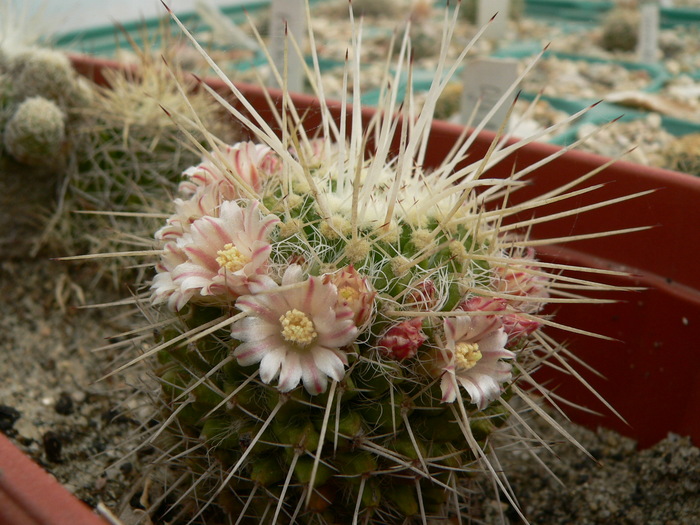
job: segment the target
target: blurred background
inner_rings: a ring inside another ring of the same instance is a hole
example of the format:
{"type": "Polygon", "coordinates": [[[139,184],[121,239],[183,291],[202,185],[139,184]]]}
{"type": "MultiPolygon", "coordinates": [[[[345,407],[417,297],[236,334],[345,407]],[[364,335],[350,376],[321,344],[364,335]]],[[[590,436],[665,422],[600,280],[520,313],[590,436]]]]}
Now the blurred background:
{"type": "MultiPolygon", "coordinates": [[[[80,29],[113,24],[116,21],[122,23],[160,16],[166,12],[160,0],[108,0],[104,1],[86,0],[28,0],[22,3],[29,12],[43,9],[49,19],[55,24],[57,34],[80,29]]],[[[170,8],[177,12],[191,11],[195,9],[196,0],[167,0],[166,2],[170,8]]],[[[211,4],[219,6],[225,5],[230,6],[245,4],[247,0],[207,0],[211,4]]]]}

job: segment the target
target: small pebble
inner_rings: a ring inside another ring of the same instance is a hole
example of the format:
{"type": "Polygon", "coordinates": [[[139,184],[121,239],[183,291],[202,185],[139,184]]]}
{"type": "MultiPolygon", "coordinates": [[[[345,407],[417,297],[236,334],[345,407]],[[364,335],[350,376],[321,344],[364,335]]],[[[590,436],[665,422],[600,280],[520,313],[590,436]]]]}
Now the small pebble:
{"type": "Polygon", "coordinates": [[[43,445],[47,460],[53,463],[60,463],[62,460],[62,442],[58,435],[52,431],[48,431],[43,436],[43,445]]]}
{"type": "Polygon", "coordinates": [[[66,393],[62,393],[59,398],[56,402],[54,406],[55,411],[59,414],[64,415],[71,415],[74,411],[74,407],[73,400],[70,394],[66,393]]]}
{"type": "Polygon", "coordinates": [[[14,425],[14,424],[21,416],[20,412],[12,407],[5,405],[0,405],[0,431],[4,433],[11,429],[14,425]]]}

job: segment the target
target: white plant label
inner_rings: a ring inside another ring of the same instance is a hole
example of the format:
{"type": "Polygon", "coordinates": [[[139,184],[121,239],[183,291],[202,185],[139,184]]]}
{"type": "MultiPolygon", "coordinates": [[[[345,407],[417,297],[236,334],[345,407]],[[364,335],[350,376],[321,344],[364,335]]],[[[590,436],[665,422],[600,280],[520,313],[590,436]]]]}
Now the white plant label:
{"type": "MultiPolygon", "coordinates": [[[[285,65],[284,67],[285,45],[287,46],[287,87],[290,92],[302,92],[304,73],[301,59],[297,54],[291,39],[293,37],[303,51],[303,45],[306,26],[305,0],[272,0],[271,4],[270,35],[270,53],[274,63],[282,76],[284,75],[285,65]],[[285,25],[287,34],[285,36],[285,25]]],[[[274,79],[270,79],[273,85],[277,84],[274,79]]]]}
{"type": "Polygon", "coordinates": [[[658,60],[659,11],[659,5],[655,2],[650,2],[641,4],[641,19],[639,31],[637,51],[639,61],[645,63],[652,63],[658,60]]]}
{"type": "MultiPolygon", "coordinates": [[[[461,123],[467,123],[476,107],[477,109],[473,122],[479,123],[496,104],[506,91],[516,80],[518,76],[518,62],[510,59],[480,59],[467,64],[463,73],[463,89],[461,101],[461,123]]],[[[514,91],[504,100],[486,124],[486,129],[497,130],[501,125],[507,114],[510,107],[514,101],[517,90],[514,91]]]]}
{"type": "Polygon", "coordinates": [[[489,27],[484,33],[484,37],[493,40],[498,40],[504,37],[507,31],[510,7],[510,0],[479,0],[477,8],[477,24],[480,28],[487,23],[496,15],[495,19],[491,23],[489,27]]]}

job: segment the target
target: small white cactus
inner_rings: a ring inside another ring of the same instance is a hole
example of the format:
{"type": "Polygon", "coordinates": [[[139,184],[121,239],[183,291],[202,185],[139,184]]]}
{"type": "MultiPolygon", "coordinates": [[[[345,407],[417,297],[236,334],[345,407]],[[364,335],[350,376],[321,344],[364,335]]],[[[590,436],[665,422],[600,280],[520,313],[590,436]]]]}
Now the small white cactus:
{"type": "Polygon", "coordinates": [[[50,166],[58,161],[65,141],[66,135],[65,125],[66,117],[63,111],[53,102],[41,97],[30,97],[20,104],[5,126],[3,140],[6,151],[18,161],[31,166],[50,166]]]}

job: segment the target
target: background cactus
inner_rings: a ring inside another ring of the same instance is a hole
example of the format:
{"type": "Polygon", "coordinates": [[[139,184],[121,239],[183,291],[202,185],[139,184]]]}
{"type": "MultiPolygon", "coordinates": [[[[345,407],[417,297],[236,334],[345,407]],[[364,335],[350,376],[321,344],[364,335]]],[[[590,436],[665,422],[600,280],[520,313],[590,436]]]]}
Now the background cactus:
{"type": "MultiPolygon", "coordinates": [[[[461,3],[460,15],[472,23],[476,23],[477,19],[478,0],[463,0],[461,3]]],[[[510,0],[509,13],[509,18],[512,20],[518,20],[523,16],[525,9],[525,0],[510,0]]]]}
{"type": "Polygon", "coordinates": [[[65,125],[65,115],[55,103],[42,97],[31,97],[24,100],[18,107],[5,126],[3,137],[5,148],[16,160],[28,165],[44,165],[51,166],[57,162],[66,138],[65,125]]]}
{"type": "MultiPolygon", "coordinates": [[[[230,139],[238,133],[236,125],[222,117],[221,109],[207,94],[195,91],[197,80],[177,67],[169,67],[162,61],[175,62],[167,51],[163,57],[152,50],[148,41],[143,48],[134,47],[128,64],[120,69],[105,69],[106,86],[92,86],[90,102],[79,109],[75,135],[75,147],[61,208],[56,212],[51,230],[46,233],[47,239],[63,239],[62,249],[74,253],[89,253],[111,251],[126,238],[133,239],[153,230],[158,222],[147,213],[162,208],[176,190],[179,176],[184,167],[196,162],[200,155],[197,144],[207,144],[207,137],[191,119],[197,118],[213,133],[230,139]],[[102,235],[104,231],[120,232],[112,236],[102,235]]],[[[117,286],[122,281],[125,260],[121,259],[101,267],[100,275],[106,272],[117,286]]],[[[171,49],[168,32],[160,31],[164,49],[171,49]]]]}
{"type": "Polygon", "coordinates": [[[600,46],[609,51],[634,51],[637,45],[641,16],[638,8],[634,7],[620,7],[612,10],[607,14],[603,22],[601,40],[600,46]]]}
{"type": "Polygon", "coordinates": [[[672,170],[690,174],[700,176],[700,133],[694,133],[679,137],[669,143],[663,152],[664,166],[672,170]]]}

